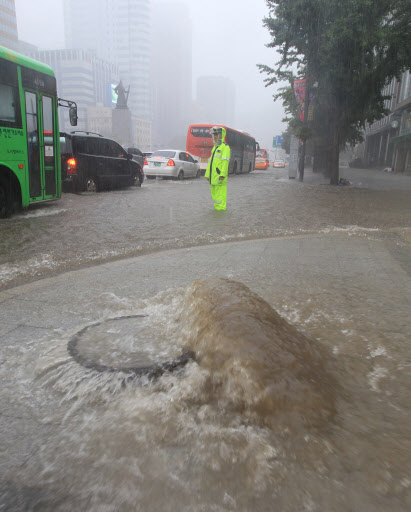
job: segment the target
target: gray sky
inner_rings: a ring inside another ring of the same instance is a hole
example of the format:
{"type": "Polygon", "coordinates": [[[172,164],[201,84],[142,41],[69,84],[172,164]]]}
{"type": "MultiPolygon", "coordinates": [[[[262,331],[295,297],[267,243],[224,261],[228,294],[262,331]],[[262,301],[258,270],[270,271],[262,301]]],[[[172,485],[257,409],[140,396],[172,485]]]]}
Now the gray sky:
{"type": "MultiPolygon", "coordinates": [[[[264,47],[269,41],[268,31],[262,27],[262,18],[269,13],[264,0],[179,0],[186,5],[192,19],[193,45],[193,78],[195,83],[197,77],[203,75],[218,75],[230,77],[236,84],[236,128],[250,132],[260,143],[261,147],[271,148],[272,136],[281,134],[285,127],[281,120],[284,116],[281,102],[274,103],[272,97],[275,91],[273,87],[266,89],[263,82],[265,75],[260,75],[256,66],[257,62],[272,65],[278,56],[274,50],[264,47]]],[[[64,48],[64,32],[62,0],[35,0],[36,11],[33,7],[33,0],[15,0],[19,35],[20,39],[35,44],[41,48],[64,48]]],[[[173,2],[176,0],[160,0],[173,2]]]]}

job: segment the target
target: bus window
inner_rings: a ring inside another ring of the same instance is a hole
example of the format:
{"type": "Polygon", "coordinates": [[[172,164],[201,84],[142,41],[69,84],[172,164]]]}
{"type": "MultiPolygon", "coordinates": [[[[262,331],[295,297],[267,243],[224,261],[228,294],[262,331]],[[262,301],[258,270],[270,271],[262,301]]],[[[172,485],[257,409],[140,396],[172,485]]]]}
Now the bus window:
{"type": "Polygon", "coordinates": [[[15,126],[17,119],[17,111],[15,97],[15,91],[13,87],[5,84],[0,84],[0,122],[2,126],[15,126]]]}
{"type": "Polygon", "coordinates": [[[17,128],[22,128],[21,114],[20,109],[20,102],[18,88],[17,67],[12,63],[0,60],[0,125],[4,127],[17,128]]]}
{"type": "Polygon", "coordinates": [[[207,138],[211,138],[210,129],[209,127],[193,127],[191,131],[192,135],[195,137],[207,138]]]}

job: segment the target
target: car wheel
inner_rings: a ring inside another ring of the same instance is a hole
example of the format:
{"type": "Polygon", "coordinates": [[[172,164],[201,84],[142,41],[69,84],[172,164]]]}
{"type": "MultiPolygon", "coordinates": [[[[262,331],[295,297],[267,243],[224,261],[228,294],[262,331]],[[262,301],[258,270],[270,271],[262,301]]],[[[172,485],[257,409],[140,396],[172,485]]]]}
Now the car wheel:
{"type": "Polygon", "coordinates": [[[140,187],[141,187],[141,181],[139,173],[136,173],[132,175],[131,184],[131,186],[140,187]]]}
{"type": "Polygon", "coordinates": [[[196,174],[196,178],[200,178],[201,176],[201,169],[198,169],[196,174]]]}
{"type": "Polygon", "coordinates": [[[88,192],[92,193],[96,193],[98,189],[96,179],[93,177],[88,177],[86,180],[85,191],[88,192]]]}
{"type": "Polygon", "coordinates": [[[181,181],[182,180],[184,179],[184,173],[181,169],[178,174],[178,175],[177,179],[181,181]]]}

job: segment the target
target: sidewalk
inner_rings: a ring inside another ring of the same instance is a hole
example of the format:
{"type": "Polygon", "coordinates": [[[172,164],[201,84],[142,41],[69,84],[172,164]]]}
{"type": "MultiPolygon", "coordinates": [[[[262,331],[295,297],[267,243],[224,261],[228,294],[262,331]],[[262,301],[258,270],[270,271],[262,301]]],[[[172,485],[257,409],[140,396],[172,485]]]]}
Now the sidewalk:
{"type": "MultiPolygon", "coordinates": [[[[402,189],[411,190],[411,175],[384,172],[383,169],[373,168],[361,169],[345,167],[340,167],[339,172],[340,179],[344,178],[351,182],[352,186],[359,188],[365,188],[377,190],[389,190],[402,189]]],[[[312,185],[329,185],[331,180],[320,173],[313,173],[312,168],[305,168],[304,173],[304,183],[312,185]]],[[[296,181],[299,181],[297,176],[296,181]]]]}
{"type": "Polygon", "coordinates": [[[348,290],[352,283],[361,278],[364,296],[357,299],[366,300],[371,289],[382,303],[398,302],[397,309],[407,317],[411,290],[411,278],[409,267],[403,263],[404,257],[379,242],[342,232],[338,233],[293,236],[289,237],[226,243],[200,247],[166,251],[109,263],[64,274],[0,292],[0,346],[18,344],[23,332],[31,331],[32,343],[37,335],[43,335],[47,330],[52,335],[55,328],[62,332],[72,330],[98,320],[103,316],[117,315],[127,302],[133,303],[150,298],[161,291],[176,287],[185,287],[194,280],[216,275],[209,261],[226,261],[217,276],[241,281],[265,299],[275,308],[279,300],[283,303],[313,292],[307,285],[308,281],[319,279],[313,286],[325,291],[333,286],[338,296],[338,289],[348,290]]]}

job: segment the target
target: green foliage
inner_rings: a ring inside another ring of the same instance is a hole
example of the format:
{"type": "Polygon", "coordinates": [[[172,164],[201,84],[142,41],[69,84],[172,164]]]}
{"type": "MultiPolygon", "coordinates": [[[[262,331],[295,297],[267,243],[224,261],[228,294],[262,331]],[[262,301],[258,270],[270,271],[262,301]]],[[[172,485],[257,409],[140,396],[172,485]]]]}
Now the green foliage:
{"type": "Polygon", "coordinates": [[[266,0],[270,12],[263,22],[271,36],[271,42],[267,46],[277,50],[280,58],[275,67],[259,65],[260,72],[267,75],[264,81],[267,86],[286,80],[291,86],[280,89],[275,99],[281,98],[291,127],[296,135],[301,134],[292,88],[294,78],[308,76],[316,79],[319,85],[315,97],[315,119],[311,133],[326,134],[338,123],[339,144],[353,143],[361,139],[361,130],[365,125],[379,119],[385,115],[383,88],[394,76],[399,77],[404,70],[411,67],[411,0],[266,0]]]}

